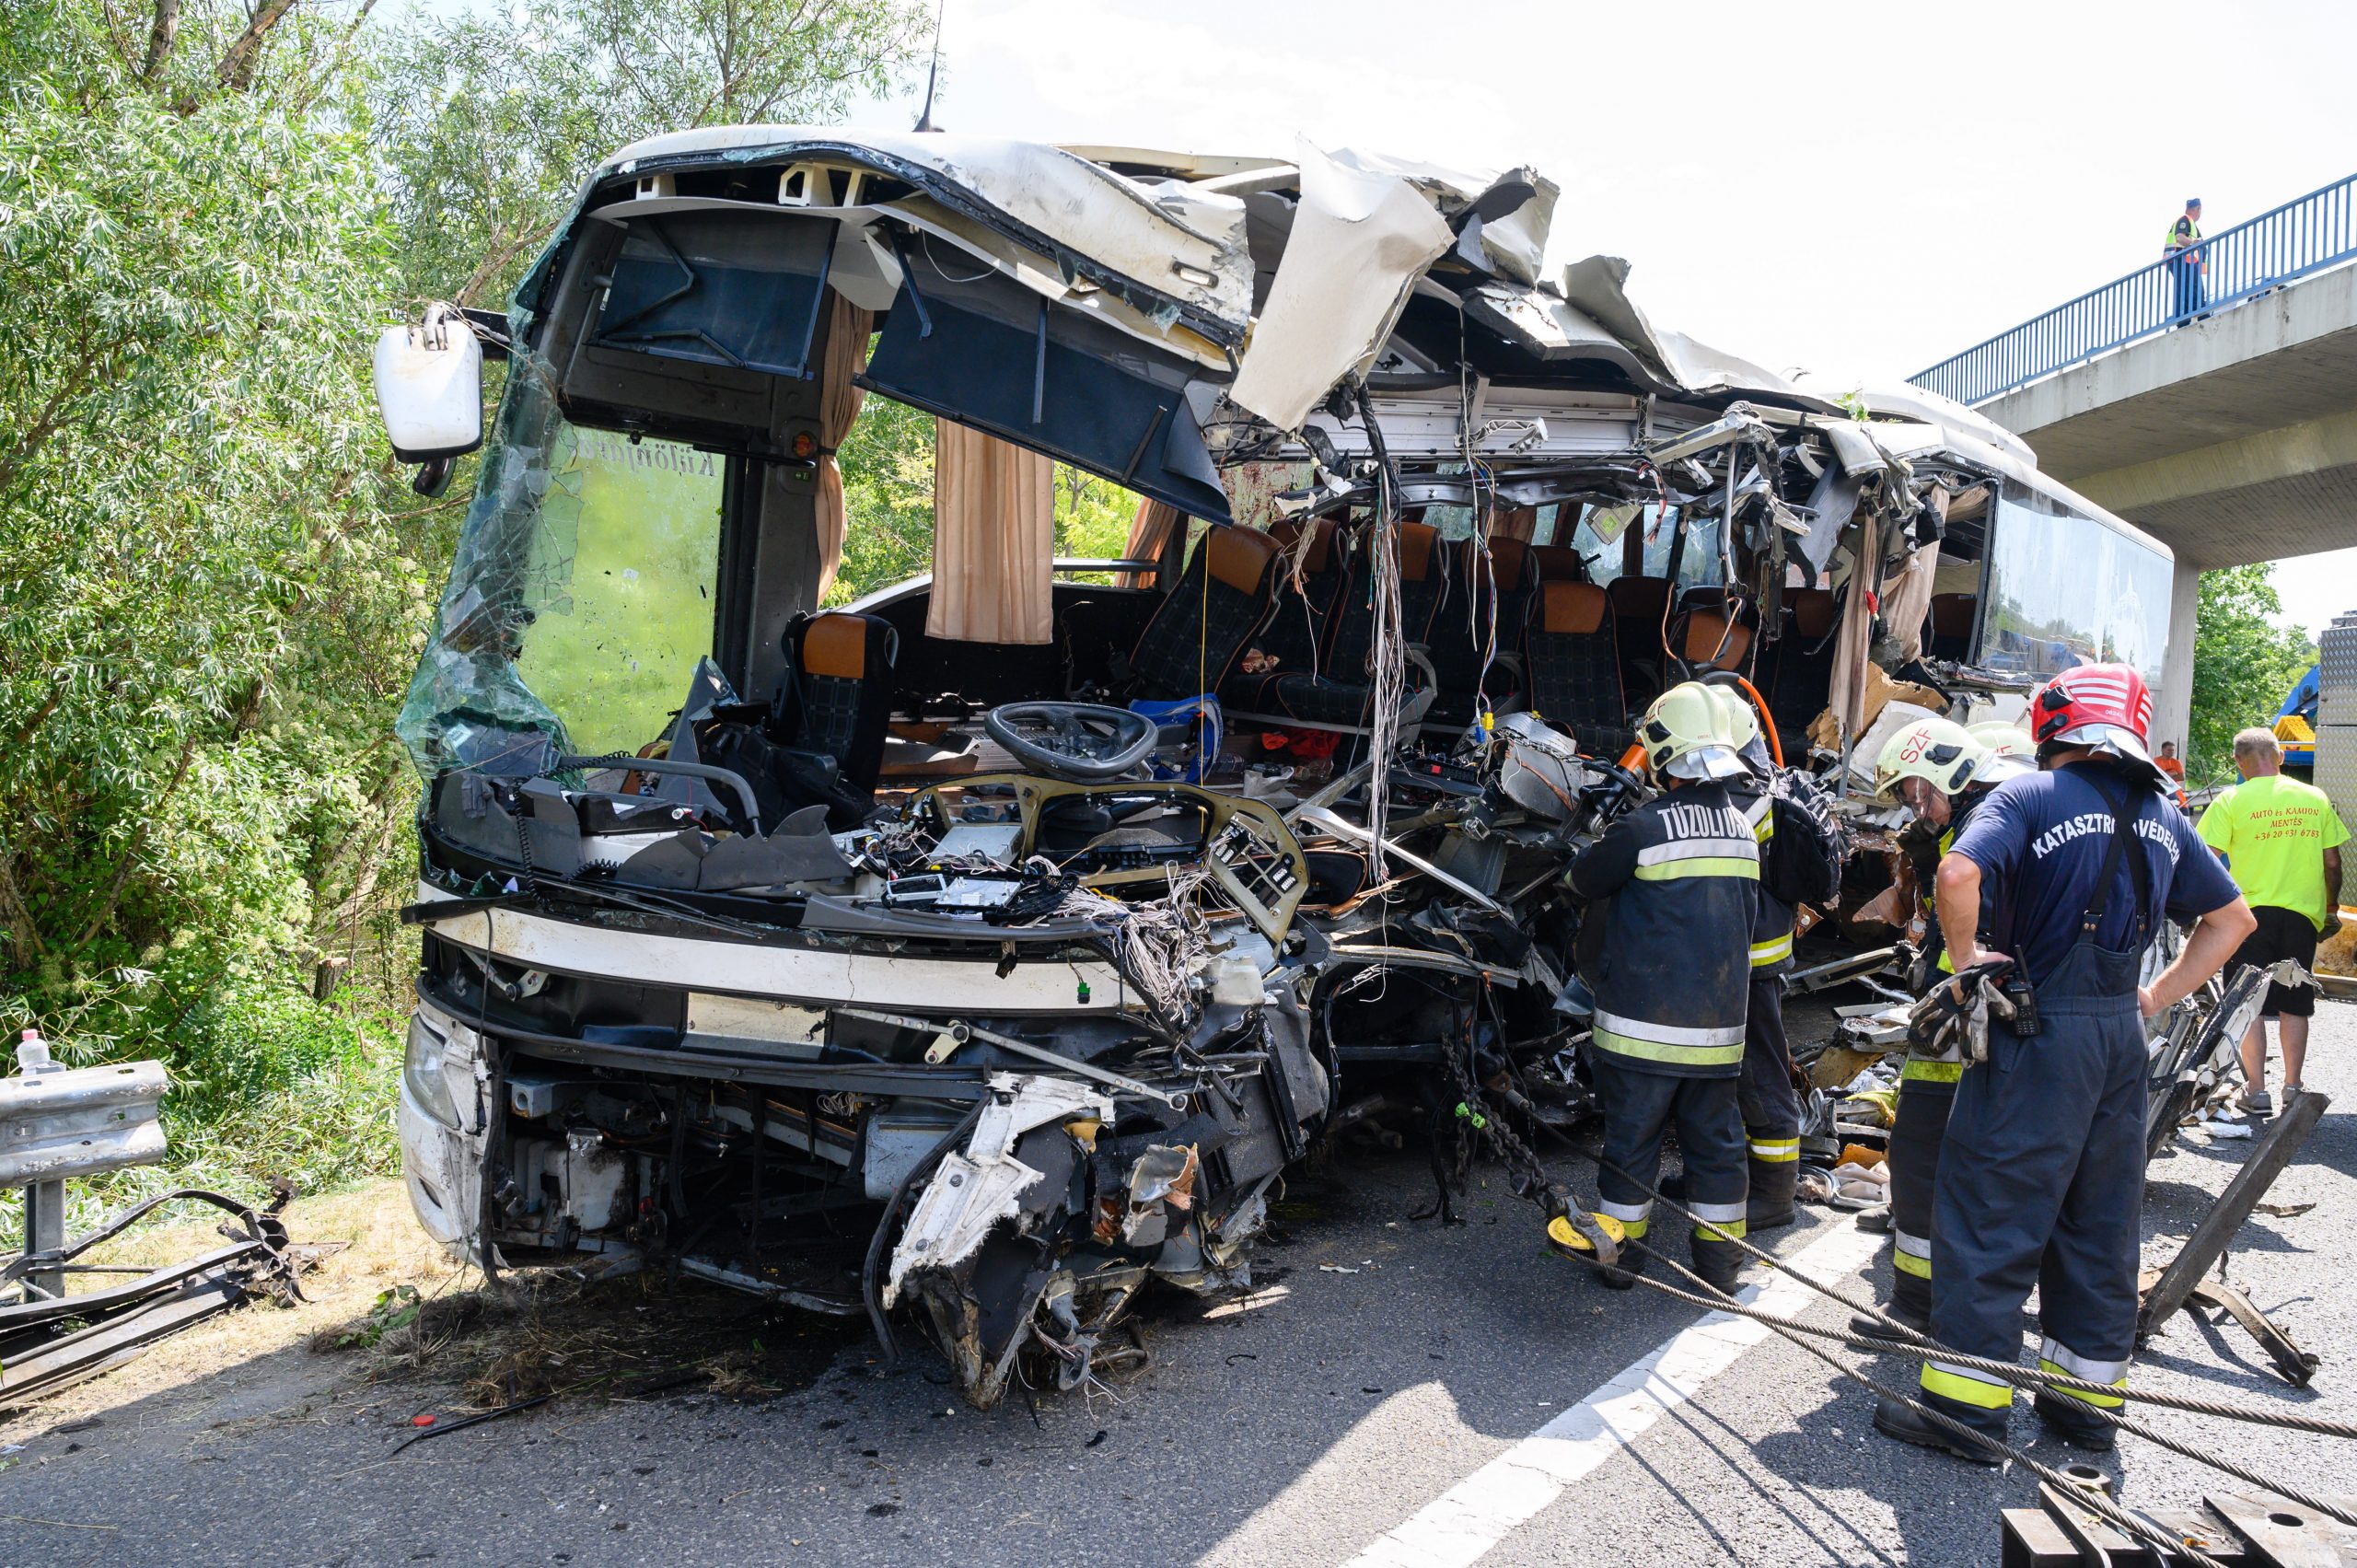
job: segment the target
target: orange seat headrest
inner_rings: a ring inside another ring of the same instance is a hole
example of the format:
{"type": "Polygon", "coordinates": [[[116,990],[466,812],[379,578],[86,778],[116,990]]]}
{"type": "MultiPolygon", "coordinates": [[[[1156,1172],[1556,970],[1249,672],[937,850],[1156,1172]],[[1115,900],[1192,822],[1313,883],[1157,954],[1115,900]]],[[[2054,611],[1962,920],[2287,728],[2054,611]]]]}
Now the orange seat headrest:
{"type": "Polygon", "coordinates": [[[1603,626],[1610,606],[1605,589],[1585,583],[1548,581],[1541,585],[1541,629],[1548,633],[1578,635],[1594,633],[1603,626]]]}

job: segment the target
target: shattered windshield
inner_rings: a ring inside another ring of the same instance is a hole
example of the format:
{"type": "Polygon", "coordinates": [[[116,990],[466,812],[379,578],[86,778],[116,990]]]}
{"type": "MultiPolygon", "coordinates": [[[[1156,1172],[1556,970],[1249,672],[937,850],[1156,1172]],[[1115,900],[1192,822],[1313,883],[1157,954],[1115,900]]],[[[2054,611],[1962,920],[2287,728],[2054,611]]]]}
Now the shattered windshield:
{"type": "Polygon", "coordinates": [[[559,415],[540,377],[517,376],[482,461],[482,476],[435,629],[398,724],[419,769],[430,774],[465,766],[504,772],[537,772],[552,749],[593,753],[634,749],[659,732],[713,641],[725,469],[721,458],[682,445],[575,427],[559,415]]]}

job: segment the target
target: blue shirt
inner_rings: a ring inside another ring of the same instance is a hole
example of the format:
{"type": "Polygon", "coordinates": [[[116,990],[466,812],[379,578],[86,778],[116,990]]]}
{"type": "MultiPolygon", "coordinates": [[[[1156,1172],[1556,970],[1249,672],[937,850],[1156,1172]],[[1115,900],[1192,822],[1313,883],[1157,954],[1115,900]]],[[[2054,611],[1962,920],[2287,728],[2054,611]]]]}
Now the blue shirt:
{"type": "MultiPolygon", "coordinates": [[[[2022,775],[2001,784],[1974,809],[1951,851],[1973,862],[1982,872],[1988,946],[2014,958],[2033,985],[2044,983],[2079,939],[2083,913],[2092,902],[2115,825],[2111,806],[2129,787],[2126,780],[2096,764],[2074,763],[2056,771],[2022,775]]],[[[2224,868],[2200,841],[2190,821],[2158,793],[2140,785],[2131,792],[2141,808],[2131,853],[2142,852],[2150,869],[2151,899],[2138,938],[2132,874],[2123,854],[2095,940],[2113,952],[2130,952],[2152,938],[2164,916],[2189,921],[2234,902],[2240,895],[2224,868]]]]}

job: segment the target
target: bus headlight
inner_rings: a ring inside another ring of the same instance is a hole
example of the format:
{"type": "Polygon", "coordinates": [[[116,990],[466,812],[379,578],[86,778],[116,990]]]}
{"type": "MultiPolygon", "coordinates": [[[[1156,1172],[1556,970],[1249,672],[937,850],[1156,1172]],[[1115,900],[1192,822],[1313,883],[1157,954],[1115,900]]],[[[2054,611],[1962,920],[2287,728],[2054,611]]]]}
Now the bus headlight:
{"type": "Polygon", "coordinates": [[[408,1030],[402,1077],[412,1101],[426,1114],[443,1125],[455,1129],[461,1127],[460,1117],[445,1078],[445,1039],[422,1017],[413,1014],[408,1030]]]}

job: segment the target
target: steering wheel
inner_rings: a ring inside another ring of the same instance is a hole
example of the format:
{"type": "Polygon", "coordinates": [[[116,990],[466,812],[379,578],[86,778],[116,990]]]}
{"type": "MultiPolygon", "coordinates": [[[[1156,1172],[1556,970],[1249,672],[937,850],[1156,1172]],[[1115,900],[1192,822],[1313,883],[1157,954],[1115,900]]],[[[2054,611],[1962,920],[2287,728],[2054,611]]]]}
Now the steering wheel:
{"type": "Polygon", "coordinates": [[[1124,708],[1064,702],[1035,702],[1006,704],[991,709],[983,718],[989,736],[1028,770],[1069,782],[1103,783],[1119,779],[1139,765],[1156,745],[1157,730],[1150,719],[1124,708]]]}

